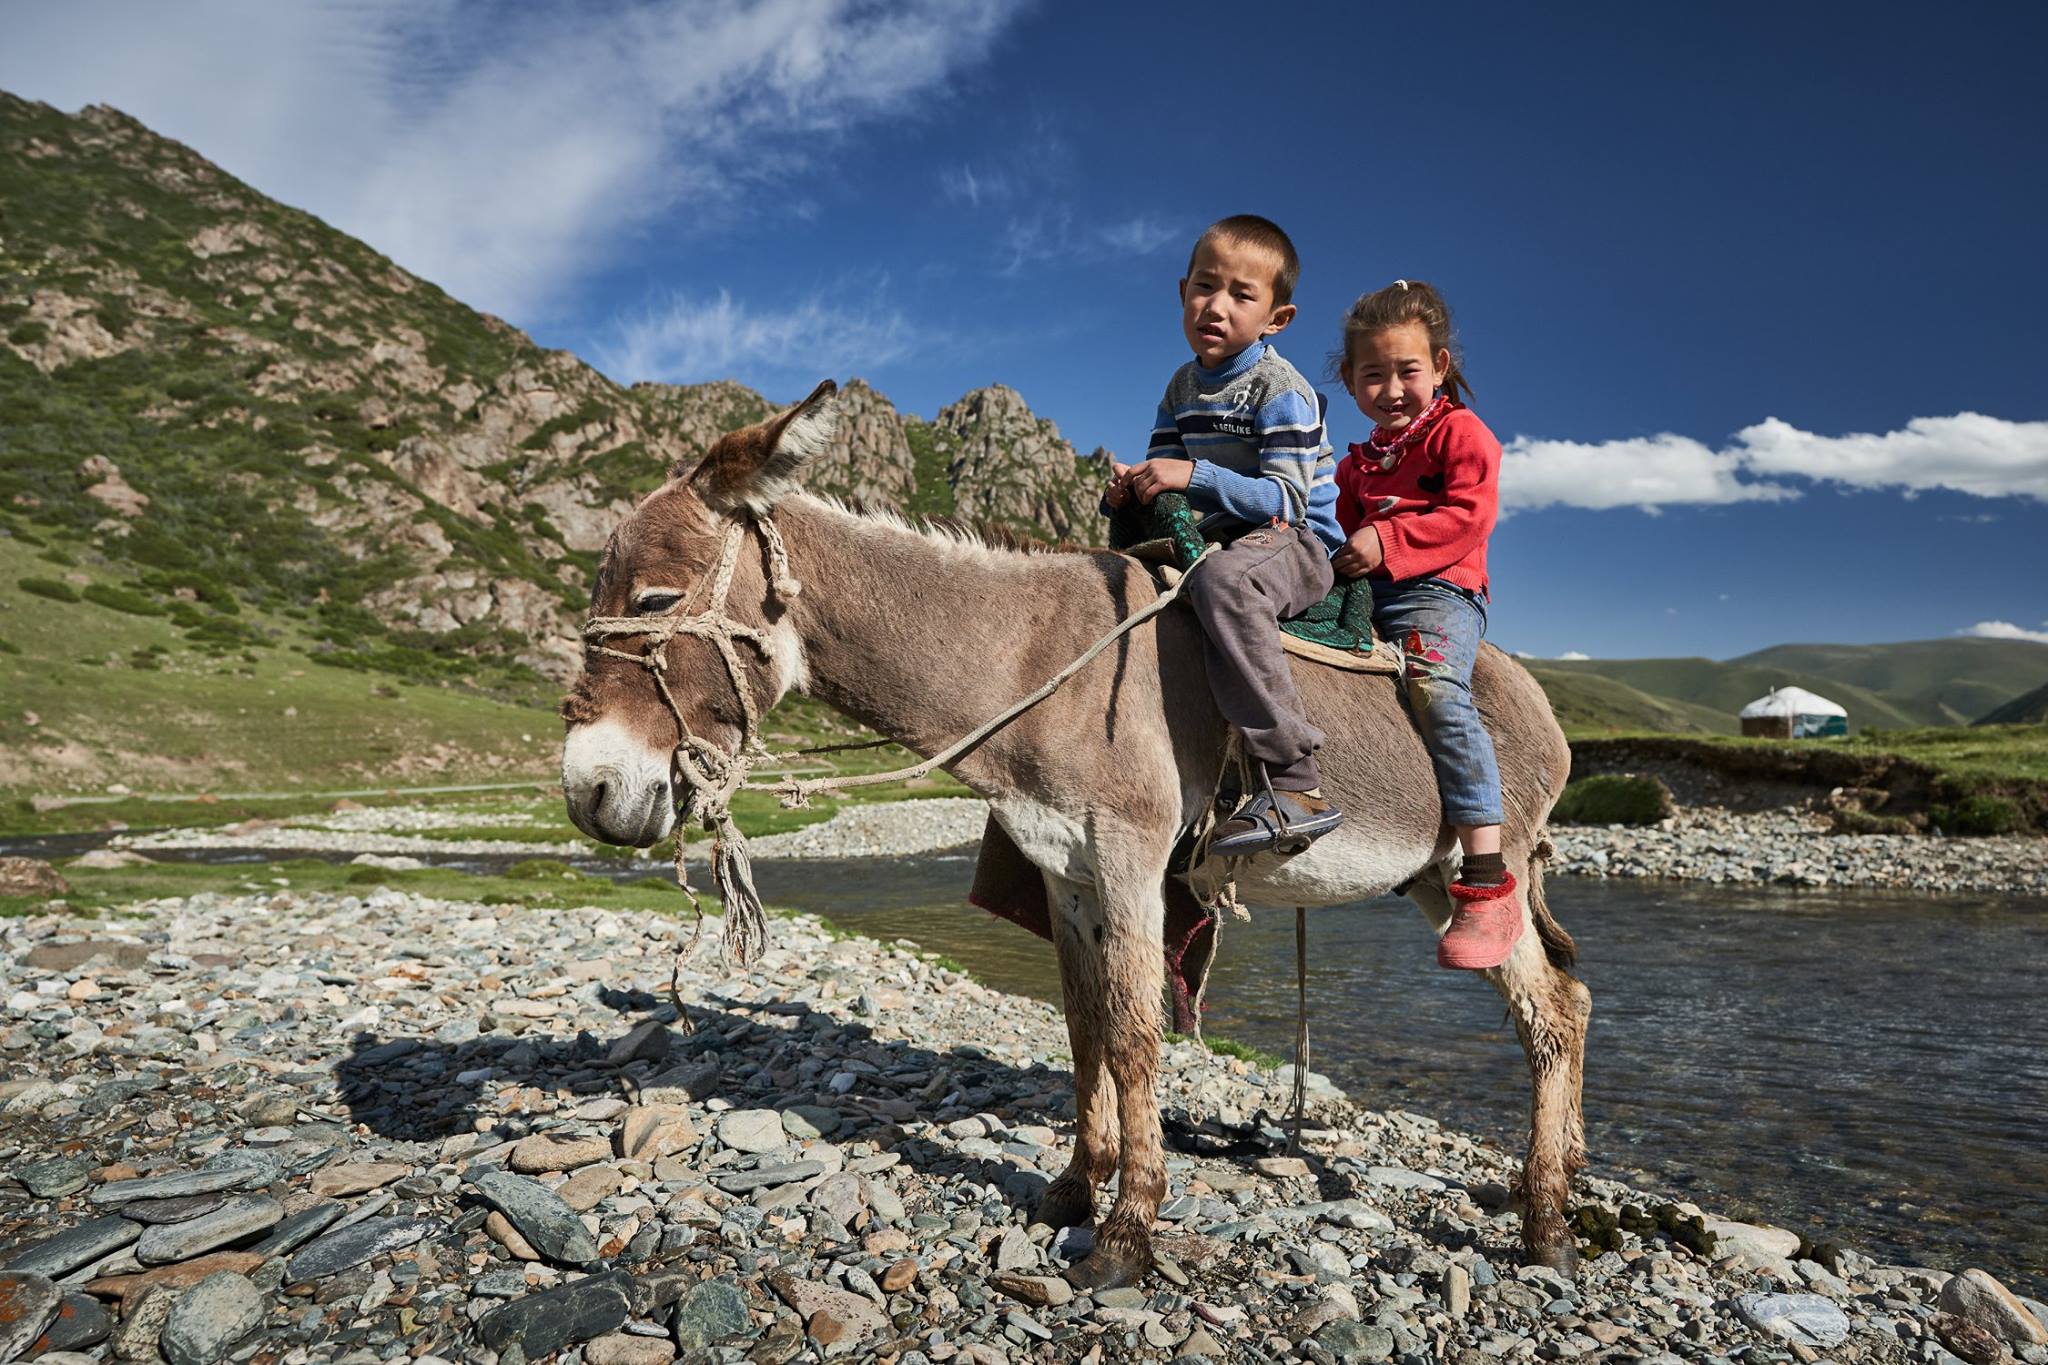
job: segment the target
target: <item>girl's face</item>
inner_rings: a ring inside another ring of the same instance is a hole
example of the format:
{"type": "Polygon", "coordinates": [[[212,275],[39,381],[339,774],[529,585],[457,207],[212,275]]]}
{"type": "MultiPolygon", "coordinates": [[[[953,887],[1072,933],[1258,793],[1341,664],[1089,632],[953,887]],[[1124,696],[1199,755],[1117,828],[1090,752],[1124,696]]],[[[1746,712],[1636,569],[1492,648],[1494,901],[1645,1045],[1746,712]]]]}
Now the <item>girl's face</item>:
{"type": "Polygon", "coordinates": [[[1409,322],[1351,339],[1342,378],[1363,414],[1390,432],[1399,432],[1421,416],[1433,400],[1435,392],[1448,376],[1450,361],[1449,351],[1439,348],[1432,355],[1427,327],[1420,322],[1409,322]]]}

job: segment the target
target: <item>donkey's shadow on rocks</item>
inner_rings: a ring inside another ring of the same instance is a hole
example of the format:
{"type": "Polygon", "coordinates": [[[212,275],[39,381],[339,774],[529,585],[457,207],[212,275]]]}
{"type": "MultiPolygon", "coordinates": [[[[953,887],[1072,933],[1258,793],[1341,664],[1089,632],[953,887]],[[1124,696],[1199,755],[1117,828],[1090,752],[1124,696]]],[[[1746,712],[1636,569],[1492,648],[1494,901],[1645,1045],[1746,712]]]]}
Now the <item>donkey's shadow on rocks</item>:
{"type": "MultiPolygon", "coordinates": [[[[1010,1205],[1030,1210],[1064,1160],[1073,1114],[1072,1078],[1068,1069],[1041,1061],[1019,1068],[968,1044],[940,1051],[906,1039],[878,1040],[867,1023],[802,1001],[746,1002],[713,993],[690,1003],[682,1025],[673,1006],[644,991],[603,988],[595,998],[624,1017],[621,1031],[605,1038],[585,1028],[572,1036],[542,1033],[544,1022],[518,1035],[455,1023],[428,1035],[385,1037],[360,1033],[334,1071],[341,1101],[351,1119],[390,1141],[437,1144],[459,1134],[482,1133],[490,1144],[553,1125],[586,1100],[725,1102],[734,1107],[836,1111],[839,1125],[823,1135],[840,1144],[867,1141],[894,1152],[913,1170],[980,1181],[1000,1188],[1010,1205]],[[1007,1126],[1055,1127],[1063,1136],[1053,1150],[1006,1142],[1002,1133],[945,1144],[909,1136],[902,1125],[913,1119],[946,1123],[1001,1109],[1007,1126]],[[504,1090],[528,1087],[558,1098],[545,1112],[504,1090]]],[[[1168,1144],[1183,1154],[1244,1161],[1281,1150],[1285,1138],[1271,1120],[1229,1128],[1170,1109],[1165,1113],[1168,1144]]],[[[1317,1171],[1319,1198],[1342,1199],[1358,1193],[1351,1177],[1324,1164],[1317,1171]]]]}

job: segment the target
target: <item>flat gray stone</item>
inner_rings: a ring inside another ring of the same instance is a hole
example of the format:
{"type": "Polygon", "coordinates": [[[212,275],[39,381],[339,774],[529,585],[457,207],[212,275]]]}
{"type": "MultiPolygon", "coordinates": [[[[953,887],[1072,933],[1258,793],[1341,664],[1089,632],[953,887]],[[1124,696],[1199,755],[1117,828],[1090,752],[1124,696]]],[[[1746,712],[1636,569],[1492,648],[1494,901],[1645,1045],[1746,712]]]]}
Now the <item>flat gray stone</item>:
{"type": "Polygon", "coordinates": [[[549,1259],[580,1266],[597,1259],[597,1245],[573,1209],[550,1189],[531,1179],[500,1170],[473,1177],[471,1185],[482,1197],[505,1215],[534,1248],[549,1259]]]}
{"type": "Polygon", "coordinates": [[[44,1198],[58,1198],[81,1190],[89,1181],[91,1164],[79,1157],[59,1157],[22,1165],[13,1172],[16,1179],[34,1195],[44,1198]]]}
{"type": "Polygon", "coordinates": [[[153,1225],[179,1222],[211,1213],[225,1206],[229,1197],[225,1192],[178,1198],[135,1201],[122,1206],[121,1216],[138,1222],[153,1225]]]}
{"type": "Polygon", "coordinates": [[[570,1345],[621,1328],[629,1315],[628,1292],[621,1275],[611,1274],[592,1277],[516,1299],[488,1313],[479,1321],[478,1330],[485,1344],[501,1354],[517,1343],[527,1359],[538,1360],[570,1345]]]}
{"type": "Polygon", "coordinates": [[[5,1268],[11,1272],[37,1274],[55,1278],[99,1259],[135,1242],[143,1231],[142,1226],[125,1218],[109,1216],[90,1221],[37,1243],[15,1255],[5,1268]]]}
{"type": "Polygon", "coordinates": [[[1752,1294],[1739,1295],[1736,1300],[1737,1313],[1756,1330],[1796,1344],[1814,1348],[1829,1348],[1841,1344],[1848,1336],[1850,1324],[1842,1309],[1822,1296],[1811,1294],[1752,1294]]]}
{"type": "Polygon", "coordinates": [[[213,1213],[182,1221],[149,1227],[137,1242],[136,1257],[145,1264],[164,1264],[186,1260],[251,1237],[277,1224],[284,1215],[280,1203],[267,1195],[233,1200],[213,1213]]]}
{"type": "Polygon", "coordinates": [[[52,1280],[39,1274],[0,1274],[0,1361],[18,1360],[43,1333],[58,1314],[63,1298],[62,1292],[52,1280]]]}
{"type": "Polygon", "coordinates": [[[1429,1175],[1404,1168],[1384,1166],[1372,1166],[1365,1171],[1364,1179],[1369,1183],[1382,1188],[1431,1192],[1440,1191],[1446,1188],[1445,1182],[1429,1175]]]}
{"type": "Polygon", "coordinates": [[[1341,1318],[1327,1324],[1315,1333],[1314,1340],[1328,1351],[1342,1365],[1356,1365],[1361,1362],[1377,1362],[1387,1360],[1393,1355],[1396,1343],[1391,1329],[1341,1318]]]}
{"type": "Polygon", "coordinates": [[[750,1171],[722,1172],[713,1175],[711,1183],[721,1190],[730,1193],[742,1193],[794,1183],[823,1174],[826,1168],[823,1162],[811,1159],[762,1167],[750,1171]]]}
{"type": "Polygon", "coordinates": [[[702,1350],[721,1338],[752,1334],[753,1325],[746,1300],[734,1282],[726,1279],[714,1279],[695,1284],[677,1302],[673,1334],[677,1345],[685,1353],[702,1350]]]}
{"type": "Polygon", "coordinates": [[[207,1276],[178,1299],[169,1312],[159,1338],[160,1349],[171,1365],[215,1365],[233,1345],[261,1324],[266,1312],[263,1297],[247,1277],[228,1270],[207,1276]]]}
{"type": "Polygon", "coordinates": [[[286,1268],[285,1283],[289,1285],[323,1277],[364,1264],[380,1255],[412,1245],[436,1230],[441,1224],[431,1219],[384,1218],[368,1221],[332,1232],[307,1246],[290,1260],[286,1268]]]}
{"type": "Polygon", "coordinates": [[[788,1142],[780,1113],[772,1110],[732,1110],[720,1116],[715,1129],[718,1141],[726,1147],[752,1154],[760,1154],[781,1150],[788,1142]]]}
{"type": "Polygon", "coordinates": [[[270,1256],[287,1255],[335,1223],[346,1210],[346,1206],[337,1202],[323,1202],[286,1217],[276,1225],[269,1236],[249,1249],[254,1253],[270,1256]]]}
{"type": "Polygon", "coordinates": [[[46,1361],[53,1352],[82,1351],[106,1340],[113,1331],[113,1319],[107,1309],[91,1296],[79,1291],[63,1293],[57,1316],[45,1331],[43,1352],[37,1357],[46,1361]]]}
{"type": "Polygon", "coordinates": [[[243,1167],[223,1167],[111,1182],[92,1190],[87,1197],[90,1202],[101,1205],[117,1206],[140,1200],[176,1198],[213,1193],[238,1188],[248,1181],[253,1172],[243,1167]]]}

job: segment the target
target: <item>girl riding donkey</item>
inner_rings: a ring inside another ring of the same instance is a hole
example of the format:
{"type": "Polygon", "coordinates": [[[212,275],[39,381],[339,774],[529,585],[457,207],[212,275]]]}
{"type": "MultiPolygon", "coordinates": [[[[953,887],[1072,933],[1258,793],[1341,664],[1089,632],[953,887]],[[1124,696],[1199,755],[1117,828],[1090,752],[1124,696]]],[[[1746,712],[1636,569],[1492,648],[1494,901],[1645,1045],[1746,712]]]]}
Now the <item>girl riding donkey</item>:
{"type": "Polygon", "coordinates": [[[1338,464],[1337,515],[1348,539],[1331,561],[1337,572],[1372,580],[1374,630],[1402,647],[1405,693],[1436,772],[1446,823],[1454,827],[1464,855],[1460,875],[1449,887],[1453,916],[1438,945],[1438,962],[1448,968],[1488,970],[1505,962],[1524,926],[1514,881],[1501,854],[1502,792],[1493,743],[1472,699],[1472,672],[1486,624],[1488,539],[1497,519],[1501,445],[1457,395],[1468,395],[1446,305],[1436,289],[1422,281],[1399,280],[1356,301],[1346,315],[1341,349],[1332,359],[1338,377],[1376,429],[1338,464]]]}

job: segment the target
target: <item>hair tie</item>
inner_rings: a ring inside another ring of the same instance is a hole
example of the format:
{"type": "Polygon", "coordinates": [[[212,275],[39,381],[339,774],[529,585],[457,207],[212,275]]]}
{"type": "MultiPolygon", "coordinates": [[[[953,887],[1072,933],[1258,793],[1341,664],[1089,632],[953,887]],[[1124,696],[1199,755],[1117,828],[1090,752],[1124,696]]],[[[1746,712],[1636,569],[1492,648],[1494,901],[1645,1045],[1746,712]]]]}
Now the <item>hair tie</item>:
{"type": "Polygon", "coordinates": [[[1409,281],[1405,279],[1398,279],[1393,283],[1403,291],[1407,291],[1410,287],[1409,281]]]}

